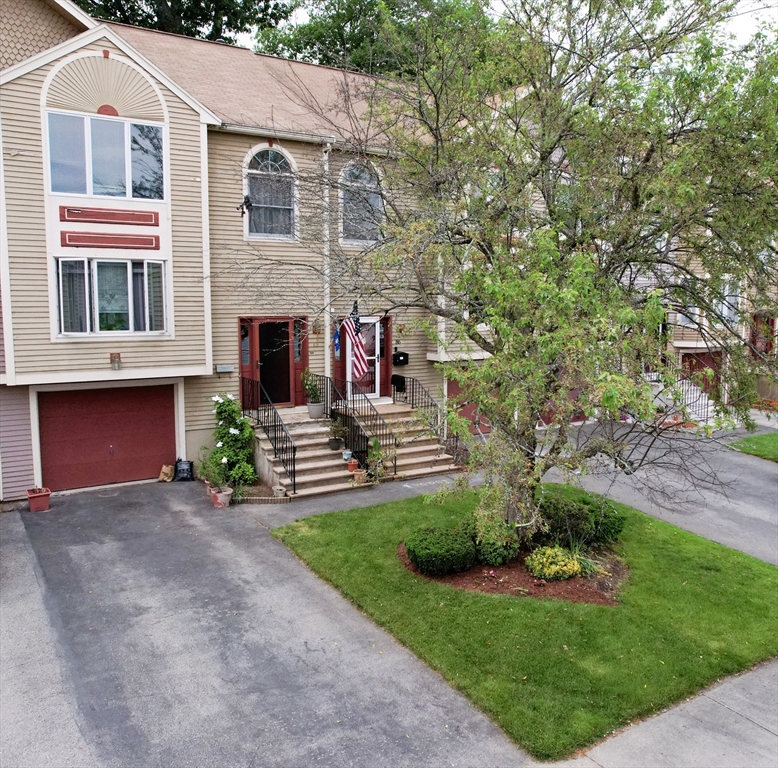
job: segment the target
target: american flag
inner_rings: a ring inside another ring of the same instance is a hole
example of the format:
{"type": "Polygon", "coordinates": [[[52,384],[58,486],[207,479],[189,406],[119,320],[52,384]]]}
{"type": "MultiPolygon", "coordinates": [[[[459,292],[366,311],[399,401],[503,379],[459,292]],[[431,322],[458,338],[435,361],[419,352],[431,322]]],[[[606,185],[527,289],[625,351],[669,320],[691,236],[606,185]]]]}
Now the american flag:
{"type": "Polygon", "coordinates": [[[361,378],[367,373],[368,369],[364,343],[358,309],[358,304],[355,300],[350,316],[343,321],[343,326],[351,343],[353,364],[353,378],[356,380],[361,378]]]}

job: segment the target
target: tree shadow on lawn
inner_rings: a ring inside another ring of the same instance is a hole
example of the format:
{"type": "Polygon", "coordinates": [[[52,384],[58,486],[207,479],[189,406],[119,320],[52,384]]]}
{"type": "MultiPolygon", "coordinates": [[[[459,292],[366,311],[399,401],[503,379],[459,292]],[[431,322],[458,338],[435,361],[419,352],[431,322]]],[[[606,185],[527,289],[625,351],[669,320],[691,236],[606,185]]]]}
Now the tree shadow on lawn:
{"type": "Polygon", "coordinates": [[[531,599],[461,590],[422,578],[410,572],[397,557],[398,546],[415,528],[454,524],[476,505],[475,493],[431,505],[420,498],[310,518],[271,532],[314,570],[450,682],[504,729],[517,743],[538,759],[558,759],[586,747],[635,719],[645,717],[691,695],[720,678],[778,654],[778,568],[618,504],[628,519],[616,551],[631,571],[615,607],[544,599],[531,599]]]}

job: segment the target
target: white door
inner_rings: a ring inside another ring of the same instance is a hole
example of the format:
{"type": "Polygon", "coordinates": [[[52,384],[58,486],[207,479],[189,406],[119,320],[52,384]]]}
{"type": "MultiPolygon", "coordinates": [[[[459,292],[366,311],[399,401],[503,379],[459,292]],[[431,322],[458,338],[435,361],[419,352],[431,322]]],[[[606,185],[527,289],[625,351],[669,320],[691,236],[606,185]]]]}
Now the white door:
{"type": "Polygon", "coordinates": [[[381,379],[380,372],[381,365],[379,336],[380,330],[380,319],[376,317],[361,317],[362,336],[364,343],[368,369],[364,376],[355,380],[353,376],[353,351],[351,342],[348,338],[347,349],[347,380],[350,384],[354,380],[369,397],[380,397],[380,383],[381,379]]]}

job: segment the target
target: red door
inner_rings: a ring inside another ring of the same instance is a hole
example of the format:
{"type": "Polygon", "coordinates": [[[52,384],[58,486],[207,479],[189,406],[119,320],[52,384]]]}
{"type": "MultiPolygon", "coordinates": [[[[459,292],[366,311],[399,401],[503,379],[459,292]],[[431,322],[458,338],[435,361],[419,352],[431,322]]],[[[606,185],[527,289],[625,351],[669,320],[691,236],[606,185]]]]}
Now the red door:
{"type": "Polygon", "coordinates": [[[240,335],[241,400],[244,408],[256,408],[261,401],[260,392],[257,382],[261,381],[269,399],[275,405],[302,405],[306,403],[301,381],[302,373],[308,366],[308,323],[305,317],[255,317],[239,319],[240,335]]]}
{"type": "Polygon", "coordinates": [[[53,491],[153,478],[157,477],[163,464],[173,464],[176,458],[174,394],[172,385],[99,389],[38,393],[38,401],[42,478],[44,485],[53,491]]]}
{"type": "Polygon", "coordinates": [[[718,395],[720,384],[719,373],[721,369],[721,352],[703,352],[682,355],[682,367],[685,377],[701,388],[708,394],[714,397],[718,395]],[[712,370],[714,375],[710,377],[705,371],[712,370]]]}
{"type": "Polygon", "coordinates": [[[462,392],[461,385],[456,381],[448,379],[446,385],[447,398],[451,401],[462,403],[457,415],[468,420],[472,423],[470,430],[472,434],[487,434],[491,432],[491,427],[489,423],[480,416],[477,405],[468,402],[462,392]]]}

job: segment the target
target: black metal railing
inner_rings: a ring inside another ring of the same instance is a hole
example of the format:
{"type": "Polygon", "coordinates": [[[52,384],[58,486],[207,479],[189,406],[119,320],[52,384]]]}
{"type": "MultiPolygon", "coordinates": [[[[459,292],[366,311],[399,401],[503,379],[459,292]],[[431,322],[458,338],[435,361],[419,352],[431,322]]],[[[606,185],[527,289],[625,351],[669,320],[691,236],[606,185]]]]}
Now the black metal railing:
{"type": "Polygon", "coordinates": [[[466,450],[464,444],[460,445],[460,439],[448,430],[444,408],[434,399],[430,393],[419,380],[409,377],[404,377],[399,381],[392,382],[392,396],[393,402],[408,405],[419,413],[419,419],[428,431],[436,435],[439,442],[445,447],[446,453],[454,457],[456,464],[463,464],[466,460],[466,450]]]}
{"type": "Polygon", "coordinates": [[[396,449],[399,443],[391,428],[381,416],[363,389],[356,383],[335,379],[317,374],[312,374],[325,407],[325,414],[328,418],[340,420],[346,429],[345,446],[352,454],[362,468],[367,468],[369,449],[374,440],[378,440],[379,446],[384,456],[385,468],[396,475],[396,449]]]}
{"type": "Polygon", "coordinates": [[[347,404],[352,416],[357,420],[369,437],[369,444],[377,440],[384,457],[384,467],[387,472],[391,469],[391,474],[396,474],[397,452],[399,441],[388,423],[384,420],[363,388],[357,382],[349,382],[333,378],[332,383],[333,389],[339,393],[342,402],[347,404]]]}
{"type": "Polygon", "coordinates": [[[292,494],[296,493],[296,457],[297,447],[289,432],[261,382],[257,380],[241,377],[241,399],[244,416],[250,417],[262,427],[291,482],[292,494]]]}

